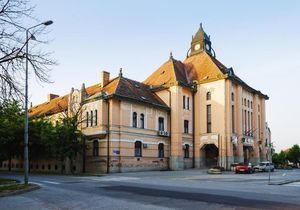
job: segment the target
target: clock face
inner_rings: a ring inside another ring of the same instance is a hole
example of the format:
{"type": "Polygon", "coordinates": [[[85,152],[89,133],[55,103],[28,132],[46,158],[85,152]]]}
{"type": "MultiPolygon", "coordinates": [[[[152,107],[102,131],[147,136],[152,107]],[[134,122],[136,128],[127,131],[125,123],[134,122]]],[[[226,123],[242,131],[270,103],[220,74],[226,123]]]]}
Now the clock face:
{"type": "Polygon", "coordinates": [[[205,46],[207,51],[211,50],[210,49],[210,48],[209,44],[206,44],[205,46]]]}
{"type": "Polygon", "coordinates": [[[194,48],[194,50],[199,50],[200,48],[200,44],[196,44],[194,48]]]}

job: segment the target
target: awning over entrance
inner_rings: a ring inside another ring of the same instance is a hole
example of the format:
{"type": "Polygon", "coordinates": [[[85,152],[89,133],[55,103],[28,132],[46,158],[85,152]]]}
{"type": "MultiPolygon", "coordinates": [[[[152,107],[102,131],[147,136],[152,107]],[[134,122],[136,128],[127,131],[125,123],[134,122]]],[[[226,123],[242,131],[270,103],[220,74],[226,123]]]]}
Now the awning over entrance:
{"type": "Polygon", "coordinates": [[[87,137],[86,138],[90,140],[93,139],[97,138],[101,139],[105,138],[106,134],[106,131],[102,131],[90,132],[84,132],[83,130],[83,134],[87,137]]]}
{"type": "Polygon", "coordinates": [[[207,134],[202,134],[200,137],[200,147],[201,149],[206,145],[212,144],[216,146],[218,149],[219,139],[219,134],[217,133],[205,133],[207,134]]]}

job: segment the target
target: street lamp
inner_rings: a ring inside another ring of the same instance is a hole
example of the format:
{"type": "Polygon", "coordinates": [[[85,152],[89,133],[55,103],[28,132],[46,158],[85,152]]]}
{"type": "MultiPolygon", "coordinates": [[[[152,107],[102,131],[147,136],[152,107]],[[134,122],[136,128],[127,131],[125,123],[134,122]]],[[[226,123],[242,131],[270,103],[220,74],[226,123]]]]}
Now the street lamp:
{"type": "Polygon", "coordinates": [[[29,168],[28,149],[28,44],[30,39],[36,40],[35,39],[35,37],[30,32],[30,30],[39,26],[43,25],[47,26],[52,24],[54,22],[50,20],[45,22],[44,22],[31,27],[26,29],[26,58],[25,77],[25,121],[24,140],[24,173],[25,171],[24,178],[24,183],[27,184],[28,184],[28,174],[29,168]],[[29,36],[30,33],[30,38],[29,36]]]}

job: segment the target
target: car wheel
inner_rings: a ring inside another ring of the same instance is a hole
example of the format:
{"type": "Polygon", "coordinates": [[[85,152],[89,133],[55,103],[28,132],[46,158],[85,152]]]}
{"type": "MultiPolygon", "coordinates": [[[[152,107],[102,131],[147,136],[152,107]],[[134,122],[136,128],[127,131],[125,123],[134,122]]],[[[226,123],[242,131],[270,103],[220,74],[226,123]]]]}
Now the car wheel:
{"type": "Polygon", "coordinates": [[[271,172],[274,172],[274,169],[271,169],[271,172]]]}

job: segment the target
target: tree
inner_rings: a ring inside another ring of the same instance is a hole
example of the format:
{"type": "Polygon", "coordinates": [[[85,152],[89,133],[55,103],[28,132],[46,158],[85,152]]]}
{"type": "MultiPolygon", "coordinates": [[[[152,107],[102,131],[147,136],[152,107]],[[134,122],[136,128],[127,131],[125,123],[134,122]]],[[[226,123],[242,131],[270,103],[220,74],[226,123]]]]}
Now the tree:
{"type": "Polygon", "coordinates": [[[15,156],[21,157],[23,153],[22,152],[22,146],[21,148],[22,143],[24,127],[24,116],[21,108],[19,103],[15,101],[2,101],[0,104],[0,123],[1,121],[0,128],[0,160],[9,160],[9,172],[11,169],[11,159],[15,156]]]}
{"type": "Polygon", "coordinates": [[[45,119],[41,118],[43,119],[36,119],[32,120],[32,118],[29,122],[29,129],[30,133],[29,138],[29,145],[30,157],[29,155],[30,160],[37,160],[45,158],[46,159],[50,159],[54,157],[54,153],[53,142],[52,144],[55,134],[55,129],[53,125],[49,120],[45,119]]]}
{"type": "Polygon", "coordinates": [[[299,163],[300,161],[300,148],[298,144],[294,144],[296,145],[293,145],[293,147],[289,149],[288,153],[287,151],[287,158],[289,161],[294,163],[295,164],[299,163]]]}
{"type": "MultiPolygon", "coordinates": [[[[72,174],[73,172],[73,167],[72,169],[73,162],[77,156],[77,155],[82,153],[84,148],[84,141],[83,143],[84,136],[80,130],[78,129],[81,122],[80,117],[81,115],[79,110],[78,112],[71,116],[66,115],[61,121],[56,123],[55,128],[54,148],[56,156],[58,157],[62,164],[68,158],[70,161],[70,167],[72,174]]],[[[63,168],[61,172],[63,173],[63,168]]]]}
{"type": "Polygon", "coordinates": [[[287,161],[286,160],[286,155],[284,151],[279,152],[281,153],[274,153],[272,157],[272,159],[273,163],[279,166],[283,166],[285,165],[287,161]]]}
{"type": "MultiPolygon", "coordinates": [[[[23,87],[22,83],[24,79],[25,59],[28,56],[29,63],[34,72],[34,74],[40,82],[50,82],[49,75],[50,67],[55,64],[55,61],[50,58],[51,53],[45,52],[39,48],[41,43],[46,43],[46,41],[39,41],[32,45],[29,45],[30,47],[28,55],[26,55],[25,46],[29,40],[26,40],[24,22],[28,20],[35,20],[32,15],[34,11],[34,7],[31,7],[28,0],[0,0],[0,91],[0,100],[9,99],[7,98],[21,99],[23,94],[22,91],[23,87]]],[[[42,36],[44,27],[40,27],[30,33],[33,34],[42,36]]]]}

